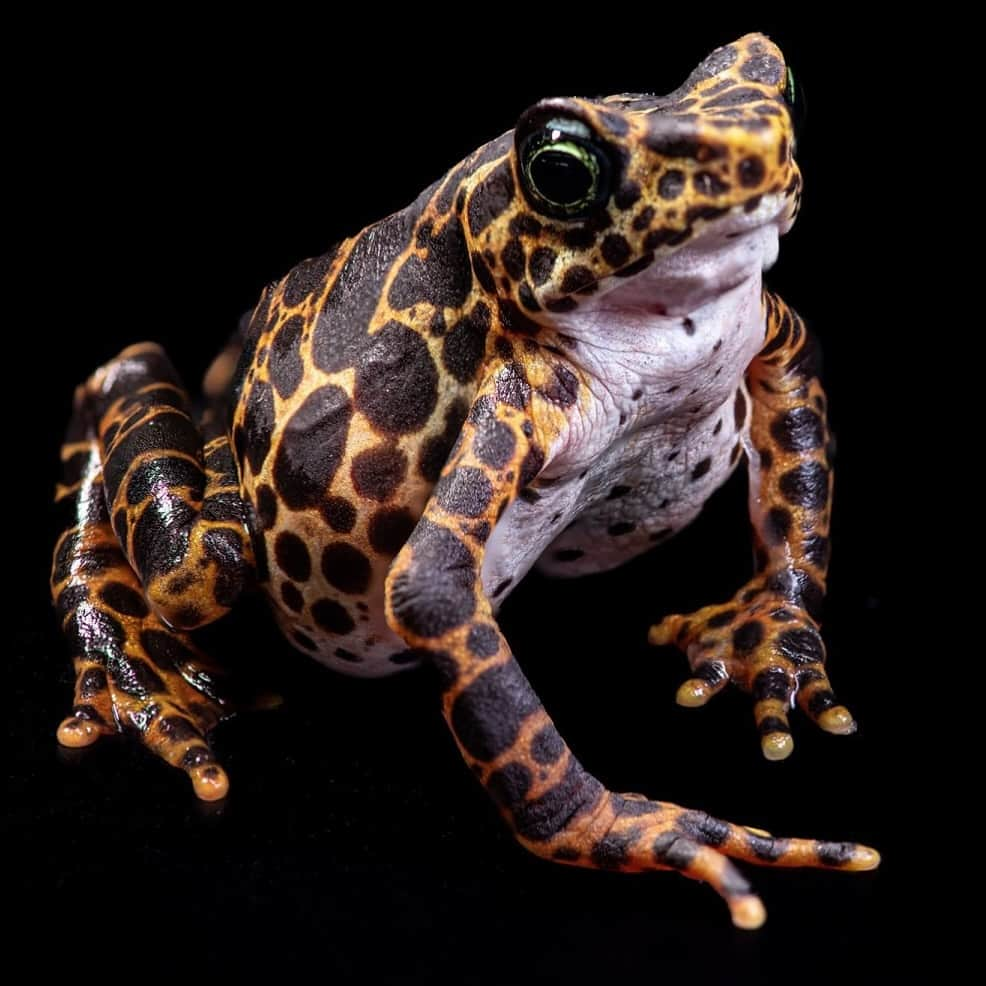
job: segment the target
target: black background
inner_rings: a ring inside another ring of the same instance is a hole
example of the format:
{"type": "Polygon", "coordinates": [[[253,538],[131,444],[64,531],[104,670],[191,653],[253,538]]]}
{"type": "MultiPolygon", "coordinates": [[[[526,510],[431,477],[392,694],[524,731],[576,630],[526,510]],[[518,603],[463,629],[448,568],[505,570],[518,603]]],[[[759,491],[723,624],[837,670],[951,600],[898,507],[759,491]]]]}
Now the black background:
{"type": "Polygon", "coordinates": [[[874,962],[886,971],[915,947],[901,932],[902,902],[914,893],[901,814],[913,766],[902,737],[905,696],[892,675],[923,648],[918,632],[903,633],[905,556],[897,531],[900,457],[891,426],[901,411],[892,332],[910,317],[914,289],[893,259],[906,250],[913,219],[900,210],[900,178],[880,146],[907,113],[881,96],[900,44],[884,32],[784,18],[695,18],[685,25],[639,12],[605,23],[526,25],[502,8],[471,28],[440,17],[406,26],[369,14],[347,27],[272,16],[253,22],[130,25],[62,22],[24,89],[27,179],[8,191],[33,217],[22,241],[30,269],[9,336],[28,356],[10,361],[16,514],[8,523],[17,581],[7,675],[10,895],[23,928],[20,943],[50,969],[64,960],[135,975],[149,963],[181,978],[194,972],[313,968],[328,981],[504,983],[636,974],[676,982],[852,981],[874,962]],[[825,628],[833,682],[862,725],[854,738],[825,737],[796,716],[794,756],[780,765],[761,760],[747,697],[731,692],[697,713],[673,705],[684,657],[646,647],[646,628],[664,614],[728,597],[748,574],[749,544],[741,478],[718,494],[694,529],[618,572],[570,583],[530,577],[505,605],[501,621],[522,664],[577,755],[614,790],[636,790],[776,832],[865,841],[885,852],[881,871],[860,876],[760,869],[752,874],[771,917],[759,934],[736,932],[714,893],[673,875],[623,876],[550,867],[519,850],[458,757],[424,675],[362,683],[323,671],[279,641],[257,604],[216,634],[224,657],[267,664],[286,705],[221,726],[214,744],[232,779],[231,797],[219,808],[197,805],[186,779],[127,742],[105,742],[80,757],[58,750],[53,730],[70,705],[71,675],[47,599],[47,565],[55,536],[47,506],[72,387],[125,344],[147,338],[162,341],[192,385],[266,282],[406,202],[473,148],[510,127],[522,108],[542,95],[673,88],[709,50],[753,28],[767,31],[781,44],[807,95],[808,114],[798,153],[807,184],[803,211],[768,281],[802,312],[822,338],[838,448],[834,558],[825,628]],[[339,65],[340,52],[357,54],[358,71],[339,65]]]}

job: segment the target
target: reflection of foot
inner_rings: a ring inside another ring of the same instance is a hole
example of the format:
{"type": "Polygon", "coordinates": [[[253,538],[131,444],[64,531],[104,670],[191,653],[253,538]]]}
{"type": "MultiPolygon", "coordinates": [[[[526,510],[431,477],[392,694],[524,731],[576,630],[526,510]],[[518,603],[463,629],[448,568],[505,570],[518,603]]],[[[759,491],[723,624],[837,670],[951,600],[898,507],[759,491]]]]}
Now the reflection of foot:
{"type": "Polygon", "coordinates": [[[837,702],[824,667],[825,650],[817,625],[802,608],[756,582],[739,593],[729,604],[706,607],[688,615],[670,615],[650,630],[649,639],[653,645],[674,644],[687,653],[694,676],[682,684],[677,695],[677,703],[691,708],[703,705],[730,681],[753,695],[755,716],[764,756],[772,761],[786,758],[794,749],[787,715],[796,698],[800,708],[824,730],[842,735],[854,732],[857,725],[848,710],[837,702]]]}

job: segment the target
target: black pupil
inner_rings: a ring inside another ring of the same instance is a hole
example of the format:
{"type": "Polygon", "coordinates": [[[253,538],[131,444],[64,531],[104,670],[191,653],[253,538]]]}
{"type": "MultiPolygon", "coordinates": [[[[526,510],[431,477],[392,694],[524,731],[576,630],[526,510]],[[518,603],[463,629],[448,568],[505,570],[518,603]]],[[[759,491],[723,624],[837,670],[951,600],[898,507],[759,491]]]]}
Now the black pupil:
{"type": "Polygon", "coordinates": [[[539,194],[551,202],[562,204],[575,204],[585,199],[592,190],[593,175],[584,163],[572,153],[548,149],[537,155],[531,163],[530,170],[531,179],[539,194]]]}

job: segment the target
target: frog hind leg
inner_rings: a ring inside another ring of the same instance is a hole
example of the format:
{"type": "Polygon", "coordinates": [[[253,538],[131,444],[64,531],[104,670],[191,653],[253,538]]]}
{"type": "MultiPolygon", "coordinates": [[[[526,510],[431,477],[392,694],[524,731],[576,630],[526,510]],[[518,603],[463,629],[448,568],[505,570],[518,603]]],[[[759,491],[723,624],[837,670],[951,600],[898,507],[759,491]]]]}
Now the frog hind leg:
{"type": "Polygon", "coordinates": [[[496,802],[520,844],[541,858],[578,866],[628,871],[673,870],[710,884],[727,902],[734,924],[742,928],[757,928],[765,918],[764,906],[728,856],[759,864],[865,870],[879,863],[877,852],[862,845],[778,838],[637,795],[611,793],[579,763],[551,721],[520,668],[498,626],[481,580],[484,547],[502,511],[539,471],[553,436],[539,429],[524,389],[517,385],[517,369],[507,368],[480,391],[457,444],[413,534],[396,558],[387,579],[386,600],[388,623],[438,672],[444,715],[465,760],[496,802]]]}
{"type": "Polygon", "coordinates": [[[855,732],[855,720],[834,695],[825,666],[826,651],[819,629],[829,555],[829,532],[832,490],[831,439],[826,418],[826,399],[819,378],[816,346],[799,316],[775,295],[764,293],[766,340],[748,373],[750,400],[740,390],[736,399],[736,420],[745,429],[750,487],[750,515],[754,531],[757,573],[730,601],[688,614],[673,614],[651,629],[649,639],[655,645],[675,644],[687,653],[693,674],[678,690],[679,705],[701,707],[731,681],[754,696],[754,716],[764,757],[771,760],[785,759],[793,750],[788,714],[794,703],[824,730],[840,735],[855,732]]]}
{"type": "MultiPolygon", "coordinates": [[[[185,396],[162,352],[155,346],[132,346],[77,389],[71,426],[62,452],[63,476],[55,494],[65,530],[56,544],[51,579],[52,597],[73,652],[76,676],[74,712],[58,727],[59,742],[72,747],[87,746],[103,735],[131,730],[156,754],[189,774],[196,794],[205,801],[222,798],[229,781],[210,750],[205,734],[232,709],[223,672],[196,646],[189,633],[161,618],[154,604],[164,599],[170,614],[198,625],[225,613],[251,568],[233,462],[227,439],[216,433],[204,446],[192,424],[185,396]],[[157,598],[151,598],[135,569],[156,580],[157,598]]],[[[206,420],[206,435],[219,431],[214,423],[206,420]]]]}

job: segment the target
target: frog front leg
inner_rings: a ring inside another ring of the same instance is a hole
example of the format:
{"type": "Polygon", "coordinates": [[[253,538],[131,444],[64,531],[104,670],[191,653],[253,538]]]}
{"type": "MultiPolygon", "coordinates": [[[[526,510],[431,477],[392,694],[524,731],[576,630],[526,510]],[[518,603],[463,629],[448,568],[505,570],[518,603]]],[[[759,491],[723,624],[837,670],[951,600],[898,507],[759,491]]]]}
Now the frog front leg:
{"type": "Polygon", "coordinates": [[[795,701],[822,729],[839,734],[852,733],[857,726],[847,709],[836,701],[824,665],[826,652],[818,629],[828,563],[832,475],[825,395],[817,376],[815,344],[799,316],[778,297],[765,292],[766,342],[747,373],[752,406],[746,451],[750,481],[750,511],[755,537],[757,574],[732,600],[685,615],[671,615],[650,630],[652,644],[674,644],[686,651],[694,676],[680,687],[676,700],[689,708],[703,705],[730,681],[752,694],[763,753],[771,761],[786,758],[793,748],[787,712],[795,701]]]}
{"type": "Polygon", "coordinates": [[[438,670],[444,715],[465,760],[495,800],[521,845],[542,858],[578,866],[633,871],[671,869],[710,884],[725,898],[737,927],[755,928],[765,920],[763,904],[727,857],[780,866],[812,866],[856,870],[874,868],[880,859],[873,850],[853,844],[776,838],[666,803],[611,792],[583,768],[559,734],[521,670],[497,624],[480,576],[485,546],[505,508],[545,465],[545,450],[552,448],[553,424],[532,410],[530,391],[517,368],[508,366],[491,376],[474,403],[457,444],[413,534],[395,560],[387,579],[386,604],[389,625],[438,670]]]}
{"type": "Polygon", "coordinates": [[[187,631],[225,614],[254,569],[231,448],[216,419],[207,415],[201,433],[193,423],[186,396],[167,358],[157,346],[147,344],[128,348],[77,389],[72,422],[63,452],[63,476],[55,497],[64,518],[64,531],[55,548],[51,580],[51,593],[72,650],[77,678],[74,711],[58,728],[59,742],[70,747],[88,746],[103,735],[125,730],[136,733],[149,749],[189,774],[198,797],[212,801],[225,795],[229,782],[210,751],[205,735],[229,710],[221,671],[196,646],[187,631]]]}

